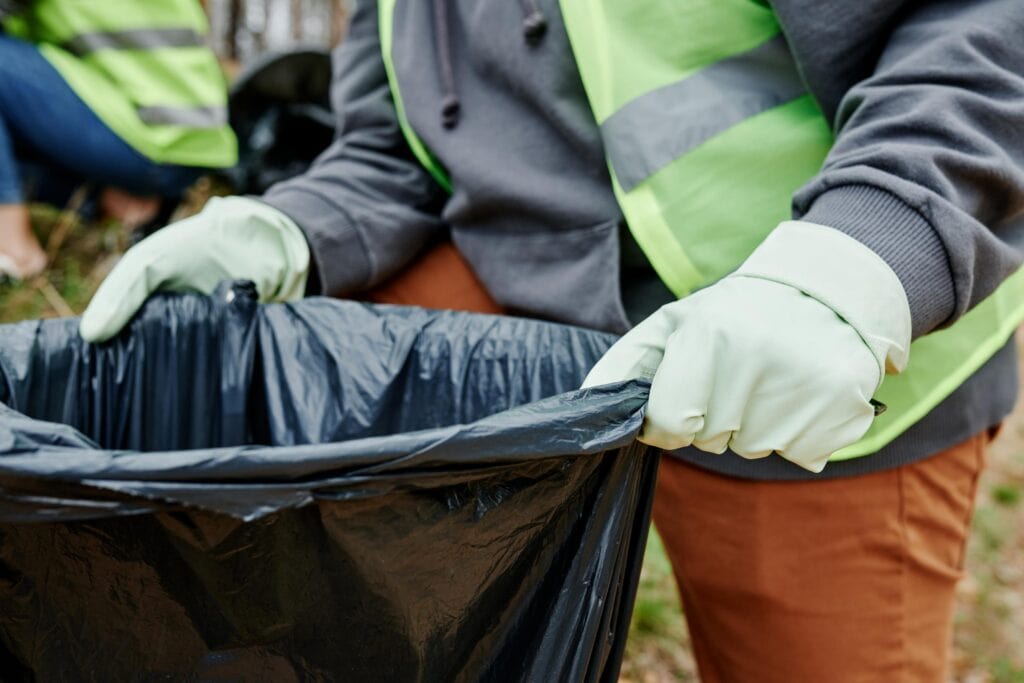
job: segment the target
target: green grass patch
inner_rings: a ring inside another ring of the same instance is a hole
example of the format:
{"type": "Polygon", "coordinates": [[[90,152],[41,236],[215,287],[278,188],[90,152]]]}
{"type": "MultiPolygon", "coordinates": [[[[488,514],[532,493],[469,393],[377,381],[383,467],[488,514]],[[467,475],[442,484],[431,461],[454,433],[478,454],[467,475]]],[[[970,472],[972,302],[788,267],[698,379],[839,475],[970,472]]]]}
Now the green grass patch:
{"type": "Polygon", "coordinates": [[[999,504],[1006,507],[1014,507],[1019,504],[1024,493],[1018,485],[1011,483],[996,484],[991,490],[991,494],[994,501],[999,504]]]}

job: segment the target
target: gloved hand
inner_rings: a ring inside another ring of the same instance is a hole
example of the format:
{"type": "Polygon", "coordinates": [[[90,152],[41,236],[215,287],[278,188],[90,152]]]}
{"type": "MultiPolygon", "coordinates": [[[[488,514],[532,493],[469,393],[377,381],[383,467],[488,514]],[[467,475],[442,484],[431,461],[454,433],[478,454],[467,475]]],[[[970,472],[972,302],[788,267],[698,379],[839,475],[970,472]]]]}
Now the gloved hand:
{"type": "Polygon", "coordinates": [[[643,377],[653,379],[640,441],[669,450],[691,445],[714,454],[729,449],[746,458],[763,458],[774,452],[808,470],[820,473],[832,453],[858,440],[868,429],[875,413],[869,401],[881,384],[885,371],[900,372],[907,364],[911,333],[910,308],[898,277],[880,257],[860,242],[832,228],[790,220],[778,226],[737,271],[709,287],[661,308],[618,341],[588,374],[584,387],[643,377]]]}
{"type": "Polygon", "coordinates": [[[281,212],[256,200],[239,197],[211,199],[201,213],[163,228],[128,250],[99,288],[81,319],[80,332],[85,341],[102,342],[116,335],[151,294],[157,291],[198,291],[209,295],[222,280],[244,279],[255,282],[261,302],[294,300],[301,297],[305,290],[310,254],[304,235],[294,222],[281,212]]]}

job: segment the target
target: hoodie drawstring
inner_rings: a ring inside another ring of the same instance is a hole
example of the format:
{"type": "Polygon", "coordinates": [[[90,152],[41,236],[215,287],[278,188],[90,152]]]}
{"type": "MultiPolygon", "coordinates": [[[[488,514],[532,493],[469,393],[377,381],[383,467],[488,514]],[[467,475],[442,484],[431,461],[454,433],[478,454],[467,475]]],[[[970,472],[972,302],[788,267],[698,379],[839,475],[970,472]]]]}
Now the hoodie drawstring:
{"type": "Polygon", "coordinates": [[[537,0],[520,0],[524,16],[522,26],[523,35],[526,40],[531,43],[537,43],[546,31],[547,27],[546,19],[537,4],[537,0]]]}
{"type": "Polygon", "coordinates": [[[433,0],[433,6],[439,74],[443,93],[441,108],[441,118],[442,126],[446,129],[452,129],[457,125],[461,106],[454,77],[452,62],[447,10],[447,0],[433,0]]]}
{"type": "MultiPolygon", "coordinates": [[[[433,8],[439,76],[443,93],[440,112],[442,126],[450,131],[458,125],[461,108],[461,104],[454,75],[448,19],[448,0],[433,0],[433,8]]],[[[524,38],[528,43],[535,44],[543,37],[547,28],[547,22],[537,3],[537,0],[520,0],[523,13],[522,30],[524,38]]]]}

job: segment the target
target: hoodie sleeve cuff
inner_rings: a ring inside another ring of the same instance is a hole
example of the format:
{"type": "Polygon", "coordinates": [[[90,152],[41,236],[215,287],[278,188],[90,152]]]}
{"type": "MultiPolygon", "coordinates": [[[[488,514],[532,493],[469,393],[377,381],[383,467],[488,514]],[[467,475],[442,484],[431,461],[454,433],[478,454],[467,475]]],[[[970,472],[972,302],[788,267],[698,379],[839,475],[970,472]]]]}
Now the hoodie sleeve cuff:
{"type": "Polygon", "coordinates": [[[317,194],[292,190],[288,192],[271,193],[260,200],[292,217],[304,217],[304,222],[295,221],[304,234],[309,245],[312,258],[308,291],[330,296],[343,296],[367,287],[373,271],[362,238],[347,213],[333,203],[326,200],[317,194]]]}
{"type": "Polygon", "coordinates": [[[912,318],[912,337],[916,338],[937,328],[950,319],[955,309],[955,292],[949,260],[942,242],[928,221],[896,196],[870,185],[847,185],[831,189],[818,196],[799,220],[829,226],[856,239],[880,256],[896,274],[906,294],[912,318]]]}

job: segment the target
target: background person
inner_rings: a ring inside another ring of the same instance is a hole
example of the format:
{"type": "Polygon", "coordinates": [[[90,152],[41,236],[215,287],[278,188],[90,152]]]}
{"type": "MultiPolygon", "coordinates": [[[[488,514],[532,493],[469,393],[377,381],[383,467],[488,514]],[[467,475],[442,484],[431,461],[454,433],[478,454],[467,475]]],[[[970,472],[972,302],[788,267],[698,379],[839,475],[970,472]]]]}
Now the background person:
{"type": "Polygon", "coordinates": [[[1024,204],[1024,43],[1024,7],[1014,1],[901,3],[640,1],[593,4],[563,0],[398,2],[361,3],[337,59],[334,99],[339,137],[306,175],[273,188],[261,199],[223,199],[133,248],[103,284],[80,323],[83,336],[98,341],[116,334],[154,289],[211,290],[222,278],[251,278],[264,301],[289,300],[309,291],[340,295],[369,290],[405,268],[423,247],[447,231],[492,297],[507,311],[618,332],[640,323],[598,363],[588,383],[654,376],[643,440],[674,450],[661,470],[654,514],[674,566],[704,681],[946,680],[953,600],[974,492],[990,430],[1010,411],[1016,396],[1015,356],[1007,338],[1020,320],[1019,231],[1024,204]],[[880,385],[897,399],[878,421],[869,400],[880,385]],[[825,459],[849,445],[848,459],[825,459]]]}
{"type": "MultiPolygon", "coordinates": [[[[0,38],[0,273],[20,279],[36,275],[46,267],[46,255],[32,231],[23,195],[23,165],[51,170],[52,181],[66,183],[68,177],[124,190],[106,196],[121,214],[137,209],[126,194],[175,199],[207,168],[231,166],[236,160],[236,141],[227,123],[226,86],[214,54],[203,43],[208,29],[205,15],[197,0],[134,0],[118,2],[82,2],[74,0],[41,0],[10,5],[0,38]]],[[[46,175],[36,182],[50,182],[46,175]]],[[[158,202],[150,202],[154,214],[158,202]]]]}

